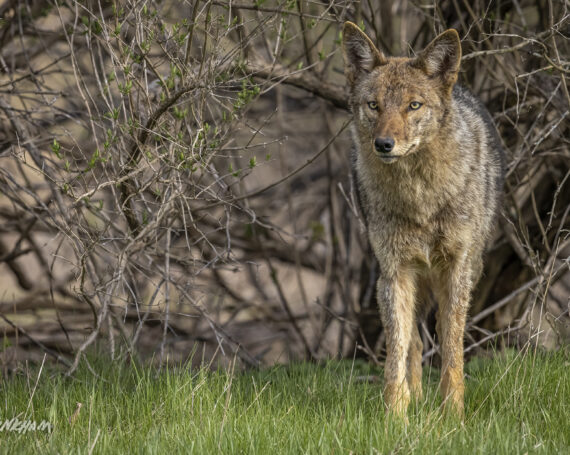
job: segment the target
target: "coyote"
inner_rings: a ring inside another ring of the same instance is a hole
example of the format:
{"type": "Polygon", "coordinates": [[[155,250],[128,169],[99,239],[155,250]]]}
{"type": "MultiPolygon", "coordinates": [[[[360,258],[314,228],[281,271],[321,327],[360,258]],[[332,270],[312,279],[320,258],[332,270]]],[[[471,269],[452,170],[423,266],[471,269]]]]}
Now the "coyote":
{"type": "Polygon", "coordinates": [[[346,22],[343,28],[343,50],[346,76],[350,90],[349,104],[354,118],[352,129],[354,145],[353,166],[361,208],[365,218],[370,244],[379,263],[380,273],[377,283],[377,299],[386,336],[385,399],[388,410],[405,418],[410,397],[421,398],[421,366],[423,345],[417,327],[416,314],[424,314],[432,295],[438,303],[437,332],[442,356],[441,391],[444,407],[459,416],[463,416],[463,336],[471,291],[481,275],[483,251],[497,215],[504,176],[503,152],[489,113],[471,93],[455,84],[461,60],[461,47],[458,34],[453,28],[441,34],[414,58],[386,57],[354,23],[346,22]]]}

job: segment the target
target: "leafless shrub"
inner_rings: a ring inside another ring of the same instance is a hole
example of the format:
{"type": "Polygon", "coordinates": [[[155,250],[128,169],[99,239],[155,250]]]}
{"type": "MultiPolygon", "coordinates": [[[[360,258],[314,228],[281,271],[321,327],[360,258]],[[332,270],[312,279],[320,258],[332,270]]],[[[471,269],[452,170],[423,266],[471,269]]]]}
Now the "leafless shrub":
{"type": "MultiPolygon", "coordinates": [[[[3,364],[33,355],[35,347],[48,352],[74,370],[88,348],[101,338],[112,356],[157,353],[157,359],[213,358],[216,353],[239,357],[247,364],[349,355],[356,351],[376,358],[383,342],[373,296],[375,267],[359,222],[350,180],[346,106],[339,41],[340,26],[346,19],[359,23],[388,54],[406,54],[425,45],[437,32],[452,26],[460,32],[464,50],[462,82],[479,95],[494,115],[509,159],[504,215],[473,305],[466,350],[473,351],[502,335],[508,344],[534,339],[551,347],[568,342],[570,167],[569,151],[570,75],[567,1],[380,1],[324,1],[56,2],[8,0],[1,4],[0,153],[0,260],[3,273],[0,305],[4,324],[3,364]]],[[[426,357],[437,351],[428,319],[425,329],[426,357]]]]}

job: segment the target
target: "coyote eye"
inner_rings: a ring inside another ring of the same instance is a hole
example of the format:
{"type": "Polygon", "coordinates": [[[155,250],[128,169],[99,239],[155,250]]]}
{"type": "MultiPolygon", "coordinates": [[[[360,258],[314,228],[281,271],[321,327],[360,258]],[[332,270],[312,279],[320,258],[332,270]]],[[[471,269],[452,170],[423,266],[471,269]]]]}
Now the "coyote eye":
{"type": "Polygon", "coordinates": [[[415,110],[419,109],[422,105],[422,103],[416,101],[412,101],[409,105],[409,106],[411,110],[415,110]]]}
{"type": "Polygon", "coordinates": [[[370,109],[373,110],[378,110],[378,104],[376,102],[372,101],[371,101],[367,103],[370,109]]]}

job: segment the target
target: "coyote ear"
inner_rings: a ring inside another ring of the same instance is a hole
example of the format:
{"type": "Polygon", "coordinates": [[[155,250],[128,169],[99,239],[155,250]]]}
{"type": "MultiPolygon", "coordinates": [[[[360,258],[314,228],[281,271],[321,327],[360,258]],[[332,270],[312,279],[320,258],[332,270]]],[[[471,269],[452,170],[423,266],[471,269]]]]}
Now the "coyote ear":
{"type": "Polygon", "coordinates": [[[361,72],[369,72],[377,66],[382,65],[387,63],[387,59],[376,47],[372,42],[360,29],[357,25],[348,21],[344,23],[342,32],[343,38],[342,46],[345,65],[345,74],[348,81],[352,86],[361,72]]]}
{"type": "Polygon", "coordinates": [[[457,31],[453,29],[449,29],[438,36],[420,53],[416,59],[415,65],[423,69],[429,77],[440,77],[445,85],[451,86],[456,82],[462,54],[460,40],[457,31]]]}

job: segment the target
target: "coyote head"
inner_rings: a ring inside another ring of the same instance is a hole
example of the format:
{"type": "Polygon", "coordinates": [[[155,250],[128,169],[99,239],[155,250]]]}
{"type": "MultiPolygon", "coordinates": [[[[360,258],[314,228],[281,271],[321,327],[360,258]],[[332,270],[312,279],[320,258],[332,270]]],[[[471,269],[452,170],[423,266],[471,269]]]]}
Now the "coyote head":
{"type": "Polygon", "coordinates": [[[346,77],[350,88],[350,104],[354,117],[362,154],[378,157],[382,162],[388,163],[419,151],[436,139],[450,107],[452,89],[457,79],[461,56],[461,46],[457,32],[452,29],[446,31],[433,40],[425,49],[414,58],[387,58],[355,24],[346,21],[343,28],[343,50],[346,77]]]}

